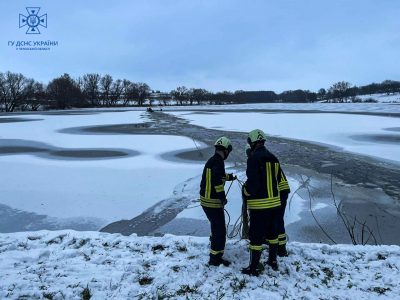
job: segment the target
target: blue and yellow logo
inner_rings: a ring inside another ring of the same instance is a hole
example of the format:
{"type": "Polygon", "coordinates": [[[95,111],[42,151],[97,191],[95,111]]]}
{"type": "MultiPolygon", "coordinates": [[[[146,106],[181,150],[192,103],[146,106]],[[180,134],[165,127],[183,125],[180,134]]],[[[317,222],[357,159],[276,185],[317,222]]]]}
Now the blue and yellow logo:
{"type": "Polygon", "coordinates": [[[19,14],[19,28],[23,27],[28,26],[28,28],[26,32],[26,34],[40,34],[39,26],[46,28],[47,28],[47,14],[42,14],[44,15],[39,16],[40,7],[26,7],[27,13],[28,11],[28,16],[22,15],[24,14],[19,14]]]}

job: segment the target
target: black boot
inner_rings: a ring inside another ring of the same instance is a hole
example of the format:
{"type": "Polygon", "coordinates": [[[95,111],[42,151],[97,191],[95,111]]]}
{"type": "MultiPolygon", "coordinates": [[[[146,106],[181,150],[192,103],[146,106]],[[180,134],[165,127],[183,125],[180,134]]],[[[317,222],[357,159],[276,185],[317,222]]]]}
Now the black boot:
{"type": "Polygon", "coordinates": [[[288,257],[289,255],[286,249],[286,245],[285,244],[283,245],[279,245],[278,247],[278,251],[277,255],[280,257],[288,257]]]}
{"type": "Polygon", "coordinates": [[[260,263],[260,259],[262,251],[252,250],[250,250],[250,263],[248,267],[246,268],[244,268],[240,271],[244,274],[252,276],[259,276],[259,275],[263,270],[263,268],[261,264],[260,263]]]}
{"type": "Polygon", "coordinates": [[[267,263],[273,270],[277,271],[278,269],[277,259],[278,245],[276,244],[270,244],[269,249],[269,257],[267,263]]]}
{"type": "Polygon", "coordinates": [[[216,266],[222,265],[221,264],[225,266],[229,266],[231,263],[228,261],[222,258],[223,253],[221,253],[214,255],[215,254],[210,254],[210,256],[209,265],[216,266]]]}

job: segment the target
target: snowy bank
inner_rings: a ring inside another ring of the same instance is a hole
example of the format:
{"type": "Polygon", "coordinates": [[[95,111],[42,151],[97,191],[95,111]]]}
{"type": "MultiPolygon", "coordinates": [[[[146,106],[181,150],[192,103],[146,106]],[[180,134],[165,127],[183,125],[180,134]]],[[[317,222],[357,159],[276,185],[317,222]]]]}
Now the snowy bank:
{"type": "Polygon", "coordinates": [[[161,237],[129,237],[93,232],[57,231],[58,232],[40,231],[9,234],[0,234],[0,299],[82,299],[82,293],[90,291],[93,299],[289,299],[376,299],[399,299],[400,291],[400,246],[361,246],[289,243],[290,257],[279,260],[280,268],[278,273],[267,268],[259,278],[245,276],[240,273],[240,269],[248,263],[247,245],[245,241],[230,240],[227,245],[226,257],[234,263],[229,267],[210,267],[206,265],[209,247],[208,238],[167,236],[161,237]]]}

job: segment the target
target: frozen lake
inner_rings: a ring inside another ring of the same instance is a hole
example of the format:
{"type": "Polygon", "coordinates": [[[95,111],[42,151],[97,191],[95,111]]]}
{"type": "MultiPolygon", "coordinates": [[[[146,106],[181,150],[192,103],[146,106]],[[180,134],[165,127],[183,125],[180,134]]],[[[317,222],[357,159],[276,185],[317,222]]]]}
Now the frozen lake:
{"type": "Polygon", "coordinates": [[[188,119],[193,124],[213,129],[248,132],[256,128],[260,128],[268,135],[298,140],[309,141],[343,149],[343,150],[395,161],[400,163],[400,118],[392,117],[351,114],[325,113],[276,113],[242,112],[238,113],[232,112],[218,112],[205,114],[197,112],[173,112],[174,115],[188,119]]]}
{"type": "MultiPolygon", "coordinates": [[[[375,157],[397,165],[399,160],[399,118],[393,117],[358,114],[293,112],[233,111],[229,105],[226,111],[211,110],[205,111],[172,111],[169,107],[167,113],[153,115],[139,110],[89,110],[0,116],[0,215],[0,231],[7,232],[46,229],[98,230],[108,224],[122,220],[131,220],[142,223],[141,229],[144,234],[174,233],[179,234],[208,235],[208,225],[202,209],[198,204],[198,188],[203,165],[213,150],[212,144],[217,135],[234,136],[235,149],[226,166],[228,172],[233,172],[245,180],[245,164],[244,147],[246,132],[257,127],[264,129],[267,134],[275,138],[285,138],[278,150],[290,141],[299,140],[320,145],[326,145],[344,157],[349,152],[375,157]],[[162,217],[153,219],[154,214],[162,217]]],[[[326,224],[335,229],[334,235],[340,239],[342,229],[335,227],[336,217],[329,189],[329,178],[318,173],[287,166],[288,176],[292,191],[296,190],[308,176],[316,198],[311,207],[326,224]]],[[[305,188],[291,197],[291,205],[287,208],[286,222],[293,238],[304,237],[301,241],[320,241],[315,232],[315,224],[309,214],[309,202],[305,188]]],[[[374,186],[372,190],[356,186],[344,185],[338,180],[335,184],[339,198],[347,203],[366,203],[374,197],[386,205],[384,209],[391,208],[390,198],[374,186]]],[[[240,186],[235,181],[229,193],[227,209],[230,215],[232,225],[239,218],[241,209],[240,186]]],[[[337,164],[331,161],[320,161],[317,153],[312,159],[324,169],[337,164]]],[[[283,163],[289,158],[284,155],[277,155],[283,163]]],[[[372,203],[362,207],[367,214],[372,203]]]]}
{"type": "Polygon", "coordinates": [[[38,119],[37,115],[25,115],[25,122],[10,122],[10,116],[7,122],[0,123],[0,164],[2,171],[0,175],[1,204],[13,209],[32,213],[30,220],[37,221],[40,214],[49,218],[40,218],[41,222],[58,223],[62,227],[85,222],[82,220],[92,220],[91,228],[99,229],[110,222],[121,219],[128,219],[140,213],[161,200],[170,196],[175,185],[201,172],[201,165],[169,162],[160,157],[165,153],[194,147],[193,140],[186,137],[159,135],[133,135],[101,134],[71,134],[59,133],[62,129],[74,127],[121,124],[140,124],[147,121],[146,113],[135,111],[59,116],[41,115],[39,120],[29,122],[29,118],[38,119]]]}

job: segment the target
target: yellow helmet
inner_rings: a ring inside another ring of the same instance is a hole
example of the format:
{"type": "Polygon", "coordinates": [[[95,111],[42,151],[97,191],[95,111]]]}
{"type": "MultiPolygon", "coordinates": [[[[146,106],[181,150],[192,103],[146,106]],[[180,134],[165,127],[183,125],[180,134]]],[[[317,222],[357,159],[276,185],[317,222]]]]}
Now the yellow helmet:
{"type": "Polygon", "coordinates": [[[248,135],[248,137],[247,142],[251,145],[252,143],[259,142],[265,142],[266,140],[266,136],[264,132],[262,130],[258,129],[253,129],[248,135]]]}
{"type": "Polygon", "coordinates": [[[214,145],[216,148],[217,149],[226,150],[230,153],[232,150],[233,149],[230,141],[227,137],[223,136],[223,137],[218,138],[214,144],[214,145]]]}

